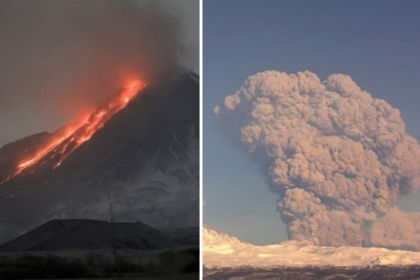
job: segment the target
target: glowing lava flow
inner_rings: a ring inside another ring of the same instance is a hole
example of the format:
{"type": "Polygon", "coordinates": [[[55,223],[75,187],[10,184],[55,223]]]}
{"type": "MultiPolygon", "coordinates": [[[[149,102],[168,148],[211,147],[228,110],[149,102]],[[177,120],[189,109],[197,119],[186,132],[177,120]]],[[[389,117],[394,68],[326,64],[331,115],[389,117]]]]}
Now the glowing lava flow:
{"type": "Polygon", "coordinates": [[[95,132],[102,128],[109,119],[128,104],[146,84],[142,82],[136,81],[126,86],[122,93],[116,96],[112,99],[104,106],[94,111],[87,114],[81,118],[59,130],[53,135],[51,140],[45,145],[36,151],[33,156],[22,161],[11,174],[7,175],[6,177],[0,184],[1,185],[20,174],[25,169],[36,164],[47,155],[52,153],[51,157],[44,160],[41,165],[51,159],[55,161],[53,168],[54,169],[60,165],[71,153],[83,143],[89,140],[95,132]]]}

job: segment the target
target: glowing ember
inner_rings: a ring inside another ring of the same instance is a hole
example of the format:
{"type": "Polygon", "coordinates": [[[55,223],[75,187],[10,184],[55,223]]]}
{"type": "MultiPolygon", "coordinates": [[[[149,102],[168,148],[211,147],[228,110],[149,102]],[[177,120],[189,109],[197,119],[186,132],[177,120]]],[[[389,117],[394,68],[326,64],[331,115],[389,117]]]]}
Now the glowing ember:
{"type": "Polygon", "coordinates": [[[136,96],[138,92],[146,86],[146,84],[139,81],[135,81],[126,86],[123,91],[108,102],[105,106],[93,111],[78,119],[74,122],[59,130],[53,135],[52,140],[34,153],[31,158],[28,158],[19,163],[15,170],[4,179],[0,184],[1,185],[18,175],[27,168],[34,165],[51,152],[54,152],[54,155],[59,155],[58,161],[54,164],[53,169],[57,168],[70,154],[82,144],[90,139],[95,133],[97,131],[102,128],[109,119],[122,109],[136,96]]]}

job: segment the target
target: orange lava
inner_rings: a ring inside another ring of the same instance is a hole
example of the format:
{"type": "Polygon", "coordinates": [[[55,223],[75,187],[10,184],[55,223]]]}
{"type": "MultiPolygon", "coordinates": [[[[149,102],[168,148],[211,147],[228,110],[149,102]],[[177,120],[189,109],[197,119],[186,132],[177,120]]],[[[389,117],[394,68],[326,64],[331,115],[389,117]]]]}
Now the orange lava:
{"type": "Polygon", "coordinates": [[[52,151],[54,156],[60,155],[58,159],[54,164],[53,169],[57,168],[60,164],[82,144],[87,141],[93,136],[95,132],[102,128],[108,120],[127,105],[138,93],[142,89],[147,85],[143,82],[135,81],[130,83],[129,83],[121,93],[113,98],[104,106],[95,110],[91,111],[75,121],[54,133],[51,140],[45,145],[34,153],[32,157],[22,160],[11,174],[7,175],[4,181],[0,182],[0,186],[20,174],[25,169],[38,163],[47,155],[52,151]]]}

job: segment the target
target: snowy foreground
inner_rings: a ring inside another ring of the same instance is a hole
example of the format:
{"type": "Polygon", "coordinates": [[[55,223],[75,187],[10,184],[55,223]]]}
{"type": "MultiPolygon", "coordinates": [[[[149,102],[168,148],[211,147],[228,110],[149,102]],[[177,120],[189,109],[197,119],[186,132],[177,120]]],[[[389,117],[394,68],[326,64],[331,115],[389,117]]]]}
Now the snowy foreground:
{"type": "Polygon", "coordinates": [[[243,266],[248,266],[265,268],[278,266],[289,267],[321,266],[360,267],[367,267],[377,265],[416,265],[420,264],[420,252],[414,252],[394,250],[389,250],[381,248],[371,248],[351,247],[347,246],[339,247],[315,246],[301,242],[291,241],[284,242],[278,245],[261,246],[257,246],[241,242],[236,238],[207,227],[203,227],[203,261],[205,267],[233,268],[243,266]]]}

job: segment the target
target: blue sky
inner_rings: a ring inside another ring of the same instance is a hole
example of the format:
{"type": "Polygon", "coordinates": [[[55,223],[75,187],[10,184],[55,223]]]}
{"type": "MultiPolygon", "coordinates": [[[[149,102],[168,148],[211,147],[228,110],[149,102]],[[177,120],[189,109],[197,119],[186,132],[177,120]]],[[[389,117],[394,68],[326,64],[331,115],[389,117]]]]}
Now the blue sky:
{"type": "MultiPolygon", "coordinates": [[[[216,122],[212,109],[223,102],[224,97],[235,92],[250,75],[267,70],[276,70],[290,73],[307,70],[314,72],[323,80],[331,74],[338,73],[350,75],[357,84],[376,98],[381,98],[400,110],[409,134],[420,140],[420,16],[420,1],[365,1],[355,0],[351,1],[301,0],[288,1],[266,0],[262,1],[250,0],[203,0],[203,55],[204,93],[203,102],[204,132],[203,185],[206,204],[204,208],[204,223],[256,244],[268,244],[277,243],[287,238],[285,226],[276,210],[276,195],[270,192],[257,168],[238,150],[228,144],[216,128],[216,122]]],[[[420,193],[401,200],[399,204],[403,210],[420,210],[420,193]]]]}

